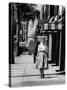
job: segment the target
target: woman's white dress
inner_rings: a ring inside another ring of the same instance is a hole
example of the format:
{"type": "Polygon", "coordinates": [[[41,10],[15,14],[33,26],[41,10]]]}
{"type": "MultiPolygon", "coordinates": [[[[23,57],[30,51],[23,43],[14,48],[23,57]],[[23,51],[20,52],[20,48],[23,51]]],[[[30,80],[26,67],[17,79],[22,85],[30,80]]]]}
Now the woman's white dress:
{"type": "Polygon", "coordinates": [[[45,46],[41,43],[38,47],[38,48],[37,61],[36,68],[40,69],[41,68],[46,68],[47,66],[47,53],[46,55],[47,46],[45,46]]]}

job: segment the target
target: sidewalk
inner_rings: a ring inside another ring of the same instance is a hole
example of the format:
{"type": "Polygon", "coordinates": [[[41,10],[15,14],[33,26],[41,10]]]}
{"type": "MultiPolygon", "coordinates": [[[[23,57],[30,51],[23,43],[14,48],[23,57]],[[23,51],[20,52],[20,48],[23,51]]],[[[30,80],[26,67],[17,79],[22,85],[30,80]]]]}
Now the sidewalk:
{"type": "Polygon", "coordinates": [[[63,75],[55,75],[57,74],[56,70],[59,70],[59,67],[57,66],[52,66],[52,64],[49,64],[48,69],[49,70],[44,70],[44,72],[46,75],[44,79],[41,79],[40,76],[40,72],[37,68],[36,70],[36,64],[33,63],[33,56],[31,55],[32,56],[26,55],[22,55],[20,56],[15,58],[15,63],[17,64],[12,64],[11,67],[11,74],[12,86],[22,86],[37,85],[41,85],[44,84],[44,85],[48,84],[46,85],[51,84],[51,82],[54,84],[56,84],[60,82],[63,83],[65,78],[64,77],[63,75]],[[28,84],[30,85],[27,85],[28,84]]]}

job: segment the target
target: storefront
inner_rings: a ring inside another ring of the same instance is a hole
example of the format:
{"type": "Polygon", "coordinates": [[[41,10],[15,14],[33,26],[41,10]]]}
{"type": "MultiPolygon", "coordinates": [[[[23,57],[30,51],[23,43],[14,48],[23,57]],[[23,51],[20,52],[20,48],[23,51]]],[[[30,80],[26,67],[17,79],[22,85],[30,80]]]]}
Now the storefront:
{"type": "MultiPolygon", "coordinates": [[[[54,66],[59,66],[60,67],[60,71],[64,71],[65,61],[65,26],[62,25],[64,22],[60,25],[59,24],[57,28],[55,27],[54,29],[53,27],[51,28],[48,27],[48,29],[45,23],[45,25],[46,29],[45,27],[42,33],[44,33],[44,36],[46,34],[48,38],[47,42],[48,42],[47,46],[48,44],[48,65],[49,63],[53,63],[56,65],[54,66]],[[60,26],[61,26],[61,27],[60,28],[60,26]],[[53,28],[53,29],[52,30],[52,28],[53,28]]],[[[48,26],[49,26],[49,25],[48,24],[48,26]]]]}

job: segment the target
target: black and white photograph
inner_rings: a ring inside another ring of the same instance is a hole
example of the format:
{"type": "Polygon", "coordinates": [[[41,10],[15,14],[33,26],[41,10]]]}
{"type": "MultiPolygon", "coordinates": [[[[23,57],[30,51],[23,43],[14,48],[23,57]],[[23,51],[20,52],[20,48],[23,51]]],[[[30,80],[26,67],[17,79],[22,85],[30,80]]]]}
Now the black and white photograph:
{"type": "Polygon", "coordinates": [[[20,3],[13,2],[9,3],[9,40],[9,86],[12,87],[21,87],[34,86],[51,85],[65,84],[65,7],[62,5],[54,5],[44,4],[20,3]]]}

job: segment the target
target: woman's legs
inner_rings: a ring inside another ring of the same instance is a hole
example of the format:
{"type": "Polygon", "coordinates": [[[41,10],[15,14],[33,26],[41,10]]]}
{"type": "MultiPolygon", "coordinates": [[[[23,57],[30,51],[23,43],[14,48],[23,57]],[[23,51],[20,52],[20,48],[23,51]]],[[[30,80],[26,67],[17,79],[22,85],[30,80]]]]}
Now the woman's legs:
{"type": "Polygon", "coordinates": [[[42,59],[41,64],[40,72],[41,74],[41,78],[44,78],[44,54],[41,55],[41,61],[42,59]]]}
{"type": "Polygon", "coordinates": [[[40,68],[41,79],[43,77],[42,73],[42,69],[40,68]]]}
{"type": "Polygon", "coordinates": [[[42,68],[40,68],[41,78],[44,78],[44,69],[42,68]]]}

